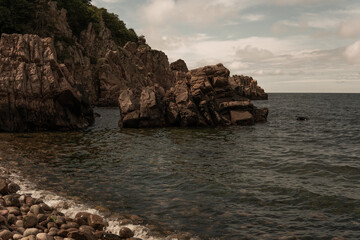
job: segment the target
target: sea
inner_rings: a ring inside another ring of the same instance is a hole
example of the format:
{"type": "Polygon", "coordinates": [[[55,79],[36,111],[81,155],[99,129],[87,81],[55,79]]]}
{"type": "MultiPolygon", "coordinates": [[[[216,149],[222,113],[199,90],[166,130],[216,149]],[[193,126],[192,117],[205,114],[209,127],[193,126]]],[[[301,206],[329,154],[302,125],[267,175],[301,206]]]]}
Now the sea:
{"type": "Polygon", "coordinates": [[[269,108],[268,122],[251,126],[240,126],[209,128],[166,128],[144,129],[119,129],[117,125],[119,118],[119,110],[115,108],[95,108],[100,115],[93,126],[82,132],[0,133],[0,166],[11,169],[13,179],[21,185],[22,192],[44,197],[49,204],[56,206],[69,214],[82,210],[97,212],[107,218],[111,223],[108,230],[116,233],[120,228],[116,217],[126,214],[135,214],[145,219],[142,224],[130,226],[136,236],[146,240],[171,239],[168,235],[159,233],[185,233],[185,239],[235,239],[360,239],[360,94],[325,94],[271,93],[266,101],[253,101],[256,106],[269,108]],[[162,230],[153,235],[149,225],[155,225],[162,230]],[[298,116],[308,117],[308,121],[297,121],[298,116]]]}

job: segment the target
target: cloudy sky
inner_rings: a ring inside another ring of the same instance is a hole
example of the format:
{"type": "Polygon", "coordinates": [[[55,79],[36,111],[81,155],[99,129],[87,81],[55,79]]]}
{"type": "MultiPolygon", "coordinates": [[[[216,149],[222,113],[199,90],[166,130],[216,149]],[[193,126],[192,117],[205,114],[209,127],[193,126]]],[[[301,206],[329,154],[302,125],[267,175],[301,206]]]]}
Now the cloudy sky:
{"type": "Polygon", "coordinates": [[[252,75],[267,92],[360,92],[360,0],[354,0],[92,0],[96,6],[107,8],[111,12],[116,13],[130,28],[134,28],[138,35],[143,34],[152,48],[164,51],[168,56],[170,61],[174,61],[180,58],[185,60],[190,68],[194,68],[221,62],[230,69],[232,74],[252,75]]]}

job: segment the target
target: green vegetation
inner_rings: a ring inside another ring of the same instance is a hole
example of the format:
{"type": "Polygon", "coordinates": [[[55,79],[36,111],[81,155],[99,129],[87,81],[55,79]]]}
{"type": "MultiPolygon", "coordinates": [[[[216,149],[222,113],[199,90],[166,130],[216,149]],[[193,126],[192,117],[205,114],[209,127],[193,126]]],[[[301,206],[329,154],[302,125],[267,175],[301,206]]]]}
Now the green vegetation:
{"type": "MultiPolygon", "coordinates": [[[[38,34],[41,36],[48,36],[53,34],[55,30],[54,25],[49,14],[49,7],[47,4],[48,0],[0,0],[0,33],[33,33],[38,34]]],[[[105,25],[111,32],[113,40],[118,44],[122,46],[129,41],[137,41],[137,35],[133,29],[127,29],[125,23],[119,19],[117,15],[109,12],[103,8],[100,9],[92,5],[90,0],[56,0],[59,9],[63,8],[67,10],[67,15],[68,23],[74,35],[78,37],[83,30],[87,28],[88,25],[91,21],[98,32],[100,28],[101,19],[103,19],[105,25]]]]}
{"type": "Polygon", "coordinates": [[[35,19],[34,10],[36,6],[35,0],[0,0],[0,33],[18,33],[31,32],[31,24],[29,24],[29,19],[35,19]]]}

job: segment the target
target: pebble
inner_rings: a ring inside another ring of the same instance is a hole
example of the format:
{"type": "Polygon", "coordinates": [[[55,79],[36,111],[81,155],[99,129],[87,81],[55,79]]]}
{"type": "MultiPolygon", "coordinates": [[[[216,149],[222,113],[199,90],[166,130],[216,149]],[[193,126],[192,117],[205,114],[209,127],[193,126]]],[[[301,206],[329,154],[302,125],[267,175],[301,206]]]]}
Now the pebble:
{"type": "Polygon", "coordinates": [[[8,230],[4,230],[0,232],[0,238],[4,240],[8,240],[12,238],[13,236],[13,234],[8,230]]]}
{"type": "Polygon", "coordinates": [[[36,215],[36,216],[41,213],[45,213],[44,212],[40,206],[38,205],[33,205],[30,207],[30,211],[36,215]]]}
{"type": "Polygon", "coordinates": [[[23,220],[23,224],[25,228],[31,228],[37,225],[38,222],[36,217],[32,215],[28,215],[24,217],[23,220]]]}
{"type": "Polygon", "coordinates": [[[39,232],[40,231],[36,228],[29,228],[25,230],[23,234],[25,237],[28,236],[33,235],[37,235],[39,232]]]}
{"type": "MultiPolygon", "coordinates": [[[[106,233],[104,229],[108,224],[103,217],[93,214],[85,212],[81,212],[76,214],[75,218],[71,218],[67,217],[62,213],[44,203],[42,199],[36,199],[29,195],[21,195],[16,193],[21,189],[18,185],[1,176],[0,179],[0,240],[93,240],[100,239],[115,240],[126,239],[137,240],[134,236],[134,232],[126,227],[120,228],[119,235],[106,233]]],[[[135,215],[129,215],[130,220],[122,219],[121,223],[126,224],[143,222],[143,219],[135,215]]]]}
{"type": "Polygon", "coordinates": [[[24,237],[22,236],[24,235],[18,234],[14,234],[13,237],[14,240],[18,240],[24,237]]]}
{"type": "Polygon", "coordinates": [[[36,240],[53,240],[55,239],[51,236],[45,233],[40,233],[36,235],[36,240]]]}
{"type": "Polygon", "coordinates": [[[7,207],[8,212],[11,214],[13,214],[17,216],[21,215],[21,212],[19,208],[17,207],[7,207]]]}

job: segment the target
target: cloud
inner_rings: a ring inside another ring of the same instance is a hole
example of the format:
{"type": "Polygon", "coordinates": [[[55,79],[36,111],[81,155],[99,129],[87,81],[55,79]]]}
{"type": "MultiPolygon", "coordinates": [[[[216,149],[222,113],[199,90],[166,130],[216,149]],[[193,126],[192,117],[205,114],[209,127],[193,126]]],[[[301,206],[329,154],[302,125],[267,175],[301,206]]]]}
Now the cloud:
{"type": "Polygon", "coordinates": [[[269,2],[273,4],[284,6],[301,5],[307,5],[317,3],[323,2],[327,2],[330,0],[270,0],[269,2]]]}
{"type": "Polygon", "coordinates": [[[360,63],[360,41],[356,41],[356,42],[349,46],[345,49],[344,55],[349,63],[354,64],[360,63]]]}
{"type": "Polygon", "coordinates": [[[236,56],[240,58],[240,59],[244,59],[256,61],[257,60],[261,60],[273,57],[275,55],[270,51],[265,49],[259,48],[249,45],[246,46],[241,48],[237,50],[236,51],[236,56]]]}
{"type": "Polygon", "coordinates": [[[338,32],[341,37],[351,38],[356,37],[359,35],[360,35],[360,18],[353,18],[355,19],[350,19],[346,21],[341,23],[340,27],[338,32]]]}
{"type": "Polygon", "coordinates": [[[248,0],[240,0],[236,1],[232,0],[184,0],[180,1],[170,0],[150,0],[140,8],[140,15],[144,22],[150,25],[162,25],[172,23],[178,24],[203,25],[208,25],[224,19],[232,19],[240,11],[247,8],[247,7],[255,4],[248,0]]]}
{"type": "Polygon", "coordinates": [[[243,19],[249,22],[255,22],[260,21],[265,19],[265,15],[259,14],[250,14],[242,16],[242,20],[243,19]]]}

